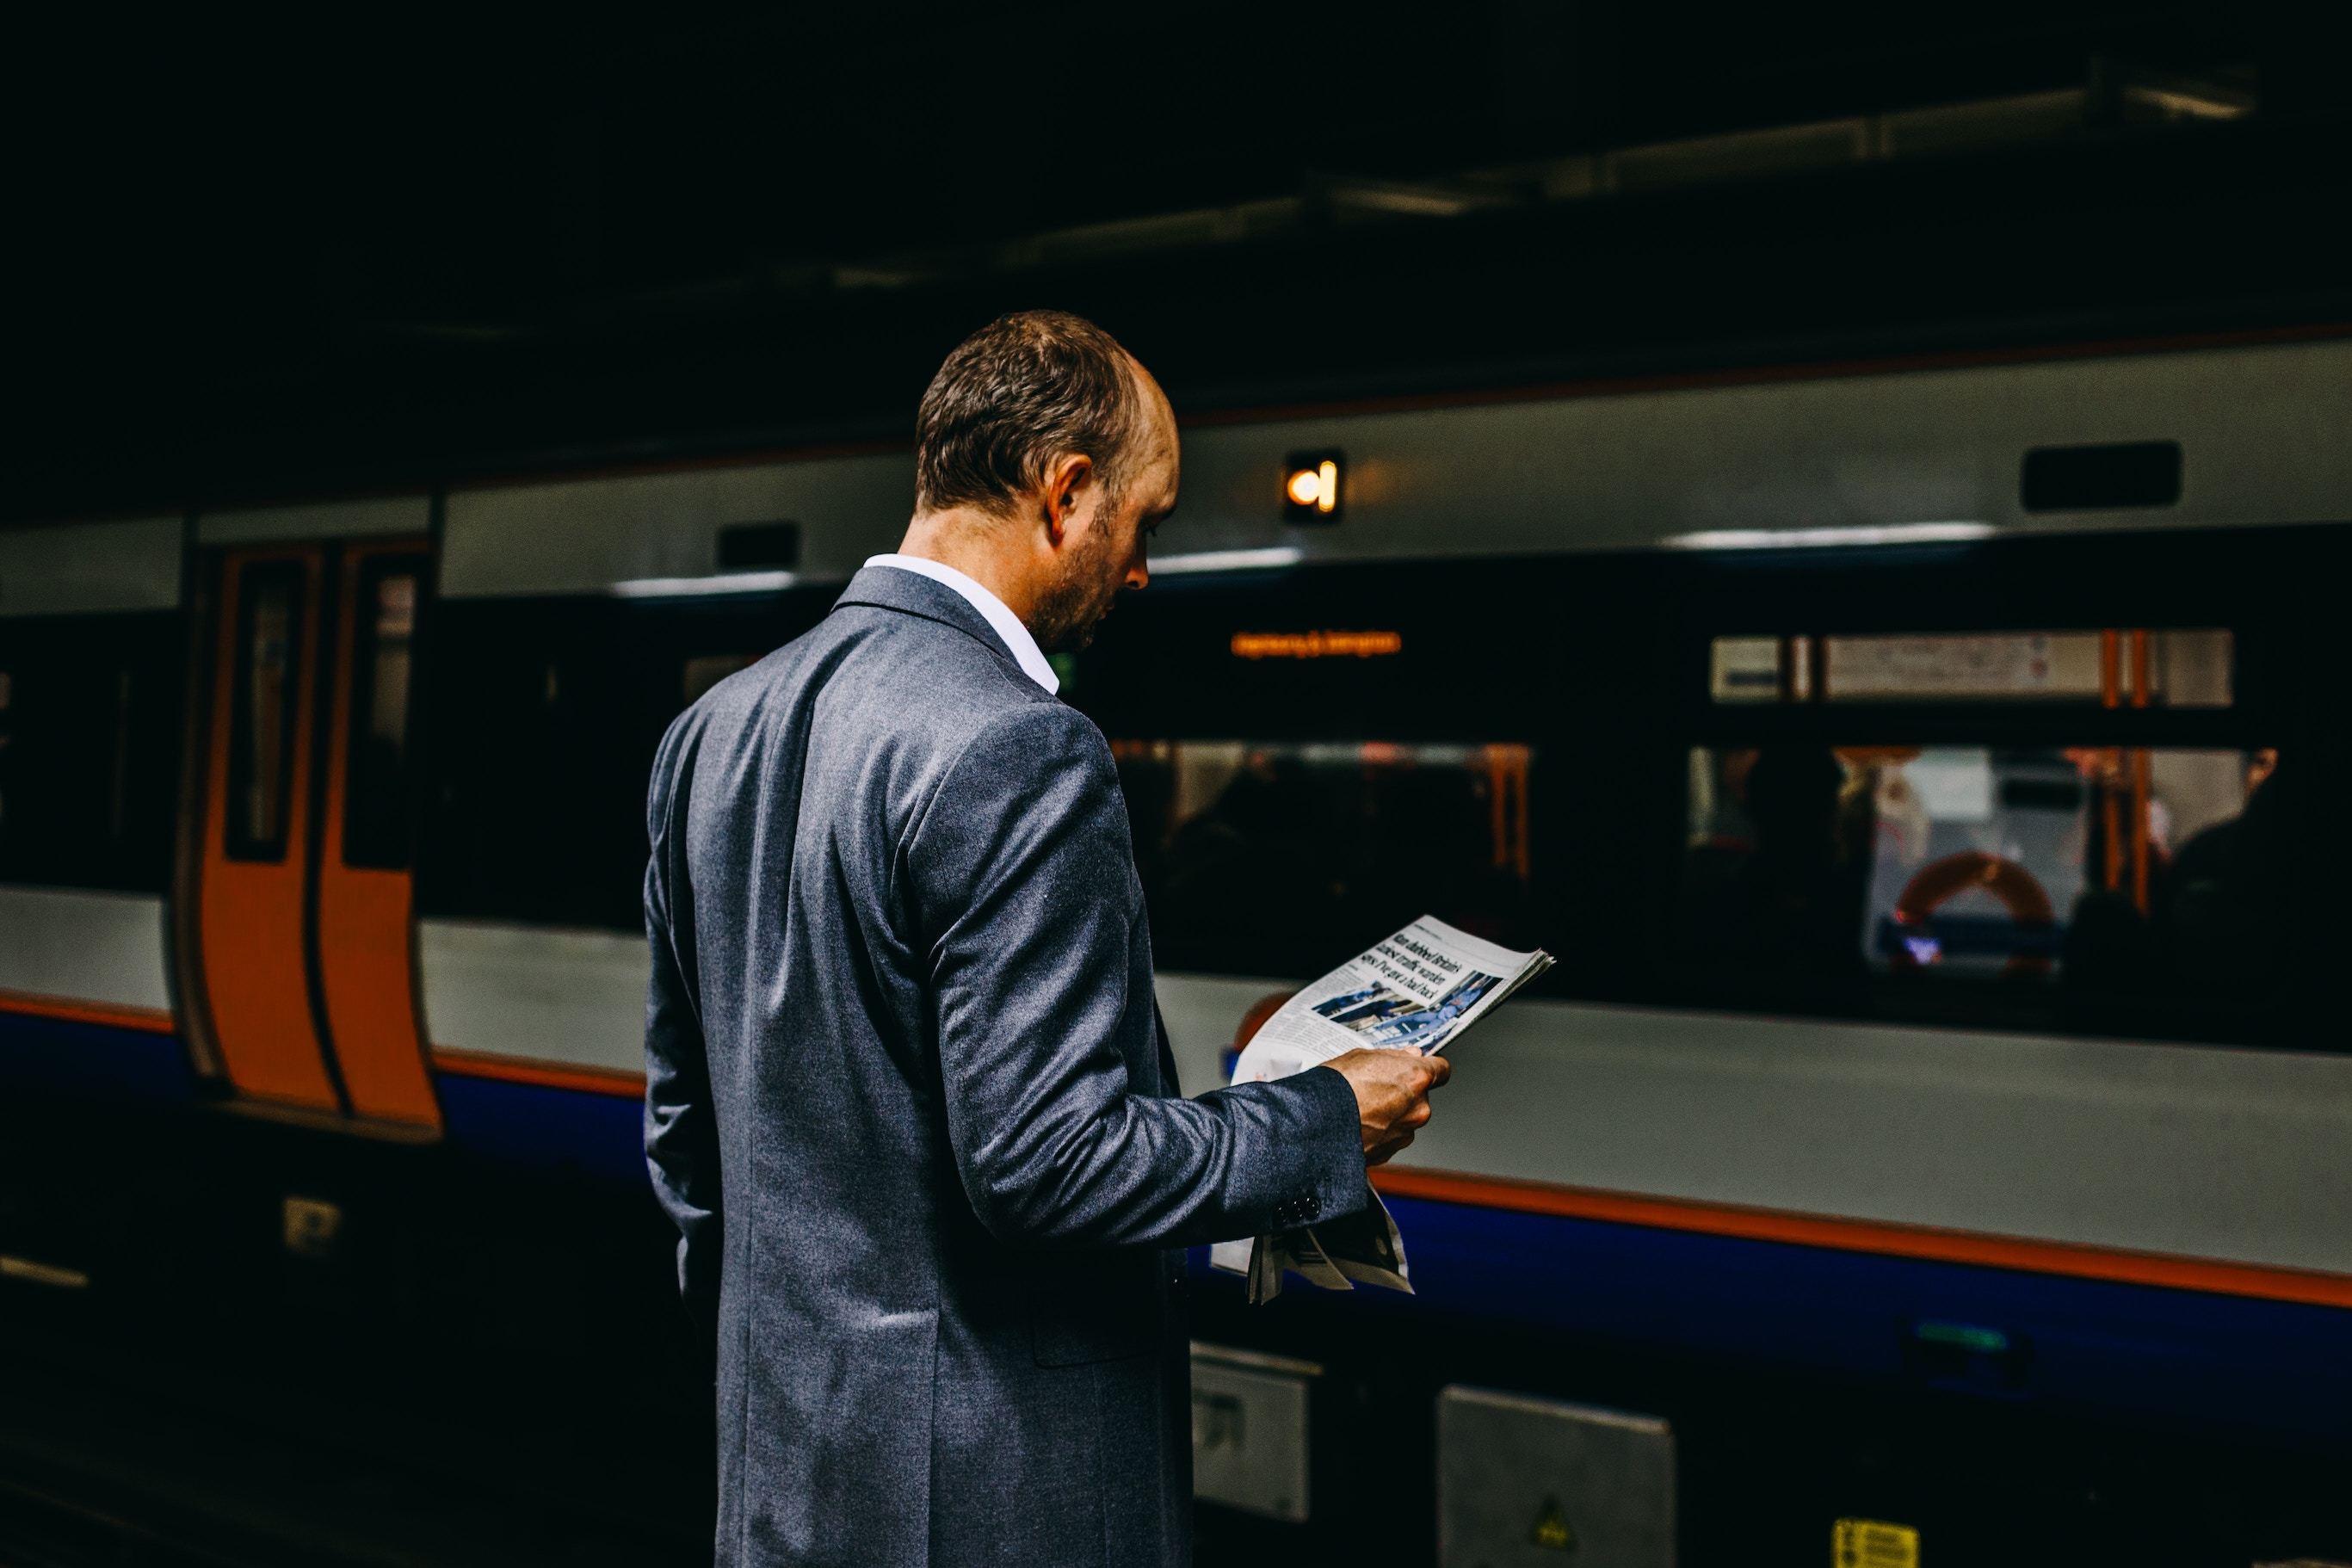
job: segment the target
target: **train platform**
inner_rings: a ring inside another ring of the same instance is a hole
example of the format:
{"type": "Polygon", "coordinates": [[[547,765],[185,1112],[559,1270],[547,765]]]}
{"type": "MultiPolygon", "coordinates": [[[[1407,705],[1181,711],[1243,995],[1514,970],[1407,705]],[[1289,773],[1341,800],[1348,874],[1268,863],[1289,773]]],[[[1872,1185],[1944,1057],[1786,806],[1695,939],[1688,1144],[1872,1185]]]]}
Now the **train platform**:
{"type": "Polygon", "coordinates": [[[560,1423],[523,1421],[427,1425],[393,1401],[370,1405],[370,1419],[354,1419],[350,1391],[262,1388],[227,1368],[208,1375],[161,1372],[131,1358],[111,1366],[0,1358],[0,1568],[398,1568],[552,1563],[639,1568],[709,1562],[707,1520],[659,1511],[673,1492],[646,1482],[642,1457],[565,1442],[560,1423]]]}

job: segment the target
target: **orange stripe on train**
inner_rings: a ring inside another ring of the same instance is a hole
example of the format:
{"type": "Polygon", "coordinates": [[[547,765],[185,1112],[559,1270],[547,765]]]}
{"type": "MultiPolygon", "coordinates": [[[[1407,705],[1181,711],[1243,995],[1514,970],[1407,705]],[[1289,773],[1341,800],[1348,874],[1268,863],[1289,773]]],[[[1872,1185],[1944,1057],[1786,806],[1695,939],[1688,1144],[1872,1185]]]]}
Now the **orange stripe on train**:
{"type": "Polygon", "coordinates": [[[2019,1238],[1926,1226],[1826,1217],[1699,1201],[1647,1197],[1603,1191],[1436,1171],[1384,1167],[1371,1173],[1374,1185],[1384,1194],[1526,1213],[1643,1226],[1736,1237],[2335,1307],[2352,1307],[2352,1276],[2019,1238]]]}
{"type": "Polygon", "coordinates": [[[110,1003],[11,991],[0,991],[0,1012],[164,1034],[176,1033],[177,1024],[171,1011],[132,1005],[110,1003]]]}

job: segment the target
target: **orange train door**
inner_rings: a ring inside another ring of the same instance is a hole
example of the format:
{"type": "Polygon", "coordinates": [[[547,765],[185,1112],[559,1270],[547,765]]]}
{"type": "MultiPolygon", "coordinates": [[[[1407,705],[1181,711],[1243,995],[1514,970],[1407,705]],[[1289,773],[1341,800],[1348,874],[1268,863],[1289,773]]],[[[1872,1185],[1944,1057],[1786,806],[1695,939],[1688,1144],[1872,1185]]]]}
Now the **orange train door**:
{"type": "Polygon", "coordinates": [[[380,1131],[430,1137],[441,1124],[419,1028],[413,917],[414,651],[430,587],[429,542],[404,539],[236,547],[206,563],[213,614],[199,669],[207,687],[187,829],[178,933],[195,995],[188,1021],[198,1065],[250,1108],[336,1119],[380,1131]]]}

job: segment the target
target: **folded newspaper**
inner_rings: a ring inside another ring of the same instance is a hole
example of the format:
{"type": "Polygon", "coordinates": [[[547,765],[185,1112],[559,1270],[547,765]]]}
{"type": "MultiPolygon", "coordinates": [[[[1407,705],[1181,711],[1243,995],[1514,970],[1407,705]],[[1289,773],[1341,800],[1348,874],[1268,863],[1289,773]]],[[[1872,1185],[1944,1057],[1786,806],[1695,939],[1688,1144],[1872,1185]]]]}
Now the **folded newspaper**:
{"type": "MultiPolygon", "coordinates": [[[[1358,1047],[1394,1048],[1429,1054],[1440,1052],[1523,984],[1552,965],[1550,954],[1508,951],[1426,915],[1296,994],[1245,1043],[1233,1076],[1236,1083],[1271,1080],[1315,1067],[1358,1047]]],[[[1375,1191],[1363,1209],[1336,1221],[1214,1247],[1212,1266],[1247,1277],[1252,1305],[1273,1300],[1288,1271],[1327,1289],[1350,1289],[1358,1281],[1411,1292],[1402,1237],[1375,1191]]]]}

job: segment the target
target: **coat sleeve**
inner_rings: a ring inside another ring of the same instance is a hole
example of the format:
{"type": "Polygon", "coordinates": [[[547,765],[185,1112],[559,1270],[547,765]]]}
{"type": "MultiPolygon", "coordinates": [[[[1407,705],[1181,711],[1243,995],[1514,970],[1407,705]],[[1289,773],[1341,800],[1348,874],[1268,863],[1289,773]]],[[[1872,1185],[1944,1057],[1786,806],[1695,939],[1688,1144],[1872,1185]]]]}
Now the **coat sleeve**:
{"type": "Polygon", "coordinates": [[[691,749],[683,735],[689,719],[682,718],[664,739],[654,768],[647,809],[650,852],[643,896],[651,961],[646,1026],[645,1148],[656,1197],[678,1230],[677,1273],[682,1300],[692,1320],[715,1331],[722,1216],[716,1117],[698,1005],[691,891],[685,884],[683,770],[691,766],[691,749]]]}
{"type": "Polygon", "coordinates": [[[1318,1068],[1286,1080],[1226,1089],[1190,1100],[1140,1093],[1130,1084],[1119,1047],[1125,1030],[1151,1035],[1153,996],[1131,994],[1139,906],[1127,816],[1108,747],[1089,720],[1060,703],[1032,703],[992,721],[956,761],[906,836],[900,867],[929,952],[946,1121],[963,1186],[982,1225],[1003,1239],[1045,1244],[1183,1246],[1284,1228],[1360,1208],[1367,1190],[1354,1091],[1338,1073],[1318,1068]]]}

